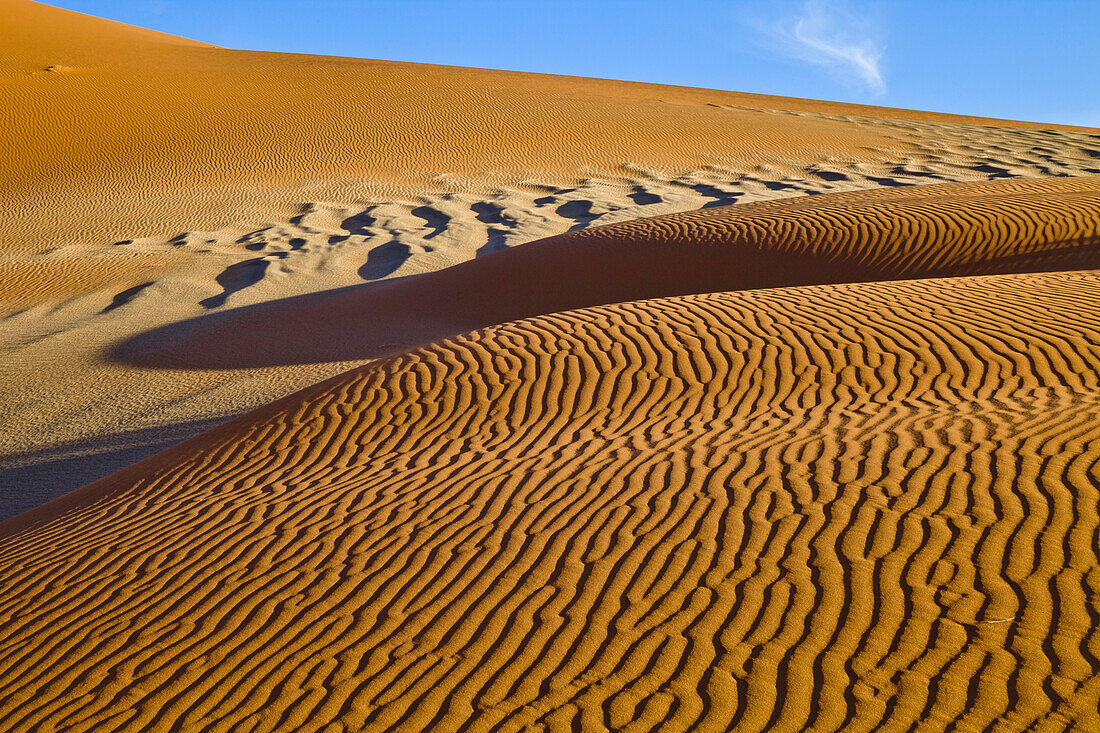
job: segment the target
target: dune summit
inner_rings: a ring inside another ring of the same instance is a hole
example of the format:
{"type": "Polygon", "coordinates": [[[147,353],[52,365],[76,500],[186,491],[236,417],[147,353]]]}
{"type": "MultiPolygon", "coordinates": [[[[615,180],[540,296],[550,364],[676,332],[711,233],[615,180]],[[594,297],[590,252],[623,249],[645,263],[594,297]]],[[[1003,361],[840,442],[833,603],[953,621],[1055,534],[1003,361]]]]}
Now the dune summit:
{"type": "MultiPolygon", "coordinates": [[[[224,226],[242,219],[292,213],[302,201],[419,194],[444,188],[478,191],[529,181],[568,184],[580,177],[630,175],[630,164],[674,172],[739,162],[782,164],[799,147],[844,161],[856,150],[895,149],[899,141],[891,129],[833,117],[848,115],[937,123],[991,123],[982,119],[700,89],[415,64],[225,49],[73,13],[26,0],[1,0],[0,13],[5,28],[16,29],[0,47],[0,73],[6,92],[0,100],[0,137],[13,143],[0,161],[0,193],[10,209],[0,224],[0,244],[40,249],[62,238],[87,243],[224,226]]],[[[1052,126],[997,121],[997,125],[1036,131],[1052,126]]],[[[920,143],[906,139],[905,150],[918,153],[920,143]]]]}
{"type": "Polygon", "coordinates": [[[18,0],[1,0],[0,81],[0,196],[0,473],[0,731],[671,730],[1099,730],[1100,704],[1100,132],[1090,130],[623,82],[225,49],[18,0]]]}

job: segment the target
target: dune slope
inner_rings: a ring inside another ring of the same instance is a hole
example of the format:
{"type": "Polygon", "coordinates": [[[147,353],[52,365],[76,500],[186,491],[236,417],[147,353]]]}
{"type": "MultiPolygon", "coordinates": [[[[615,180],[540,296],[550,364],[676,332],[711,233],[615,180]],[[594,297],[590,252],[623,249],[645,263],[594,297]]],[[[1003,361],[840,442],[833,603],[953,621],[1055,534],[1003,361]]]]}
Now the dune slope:
{"type": "Polygon", "coordinates": [[[0,336],[0,516],[41,505],[0,522],[0,731],[674,730],[1100,730],[1100,177],[1100,140],[1097,131],[612,81],[224,49],[18,0],[1,2],[0,100],[0,336]]]}
{"type": "Polygon", "coordinates": [[[916,149],[917,144],[865,123],[767,112],[779,110],[1039,129],[1047,126],[665,86],[391,62],[224,49],[105,21],[25,0],[0,0],[4,27],[18,30],[0,42],[0,138],[12,142],[0,156],[0,195],[10,208],[0,225],[0,246],[41,249],[62,241],[90,243],[221,226],[244,219],[291,213],[301,201],[370,196],[379,199],[458,187],[473,190],[530,180],[566,183],[591,175],[623,175],[629,164],[680,171],[751,160],[755,164],[784,159],[791,150],[810,150],[845,160],[855,150],[916,149]]]}
{"type": "Polygon", "coordinates": [[[217,313],[145,333],[116,348],[115,357],[138,365],[177,368],[244,368],[374,357],[452,334],[520,318],[594,305],[673,295],[797,285],[1100,267],[1100,176],[973,182],[849,192],[710,208],[583,229],[534,242],[423,276],[353,287],[217,313]]]}
{"type": "Polygon", "coordinates": [[[7,729],[60,728],[94,722],[112,729],[324,729],[328,725],[482,730],[532,725],[692,729],[905,728],[919,720],[935,727],[1098,725],[1100,568],[1096,558],[1100,472],[1100,329],[1097,275],[1057,273],[796,288],[692,296],[608,306],[530,319],[442,342],[353,371],[264,408],[9,523],[0,550],[0,664],[7,729]]]}
{"type": "MultiPolygon", "coordinates": [[[[257,356],[271,367],[209,370],[146,368],[164,355],[161,344],[122,363],[112,357],[121,342],[213,312],[430,272],[572,229],[710,206],[863,188],[999,178],[1100,175],[1100,135],[1094,130],[700,89],[380,61],[224,49],[85,16],[27,0],[0,0],[0,42],[0,201],[0,435],[0,517],[6,517],[114,471],[202,427],[261,405],[354,365],[300,362],[326,357],[322,351],[257,356]]],[[[440,328],[406,331],[398,313],[388,334],[347,350],[355,354],[386,352],[457,330],[448,307],[430,317],[440,328]]],[[[459,329],[502,320],[494,317],[458,323],[459,329]]],[[[503,307],[499,314],[510,319],[526,313],[503,307]]],[[[617,300],[598,296],[571,305],[617,300]]]]}

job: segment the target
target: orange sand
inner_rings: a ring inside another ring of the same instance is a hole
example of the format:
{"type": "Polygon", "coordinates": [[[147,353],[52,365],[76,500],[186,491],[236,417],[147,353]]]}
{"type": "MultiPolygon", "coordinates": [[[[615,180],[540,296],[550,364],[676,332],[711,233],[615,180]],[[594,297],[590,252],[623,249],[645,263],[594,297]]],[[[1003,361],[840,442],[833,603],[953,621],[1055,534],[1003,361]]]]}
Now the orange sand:
{"type": "Polygon", "coordinates": [[[346,197],[349,188],[377,195],[439,188],[442,173],[447,183],[475,189],[527,180],[574,181],[579,175],[623,175],[629,163],[674,171],[733,161],[778,162],[799,148],[844,159],[861,150],[897,148],[897,141],[872,125],[771,113],[768,109],[950,122],[973,122],[1031,128],[1035,125],[678,87],[378,61],[228,50],[80,15],[25,0],[0,0],[3,27],[20,29],[0,47],[0,139],[15,142],[0,159],[0,196],[10,209],[0,224],[0,243],[39,247],[75,235],[81,242],[172,234],[190,227],[210,228],[276,211],[287,213],[306,196],[346,197]]]}
{"type": "Polygon", "coordinates": [[[41,504],[0,523],[0,730],[909,730],[1100,730],[1100,175],[1097,131],[641,84],[222,49],[19,0],[0,0],[0,73],[0,197],[0,516],[41,504]]]}
{"type": "MultiPolygon", "coordinates": [[[[159,363],[181,345],[170,328],[215,313],[435,271],[573,229],[722,205],[863,189],[1003,178],[1099,175],[1100,140],[1094,131],[714,91],[561,77],[220,49],[18,0],[0,0],[0,22],[19,31],[0,40],[0,127],[9,144],[0,155],[0,320],[0,518],[106,475],[218,420],[237,415],[385,352],[454,330],[449,307],[423,318],[384,302],[370,318],[343,319],[386,337],[367,344],[348,339],[349,362],[309,362],[325,353],[284,346],[279,354],[254,354],[255,369],[206,351],[159,363]],[[197,360],[219,366],[218,371],[189,369],[197,360]],[[143,338],[147,353],[123,353],[143,338]],[[150,345],[150,333],[170,338],[150,345]]],[[[466,328],[546,310],[487,303],[497,315],[467,322],[466,328]]],[[[743,277],[736,288],[797,282],[776,271],[763,280],[743,277]]],[[[622,298],[595,285],[594,298],[562,301],[569,306],[622,298]]],[[[567,285],[578,274],[565,262],[551,266],[567,285]]],[[[687,274],[685,285],[664,293],[708,289],[687,274]]],[[[609,276],[627,263],[603,264],[609,276]]],[[[268,336],[245,332],[241,344],[268,336]]]]}
{"type": "MultiPolygon", "coordinates": [[[[676,297],[560,312],[442,341],[351,371],[236,420],[3,525],[0,649],[7,649],[3,716],[28,729],[100,720],[135,730],[163,727],[516,729],[528,726],[739,730],[903,727],[959,719],[967,726],[1100,725],[1096,613],[1100,579],[1095,540],[1100,476],[1100,329],[1097,274],[1048,273],[801,287],[676,297]]],[[[546,240],[430,276],[363,290],[369,304],[411,306],[402,293],[421,284],[436,298],[407,325],[441,329],[560,302],[621,299],[624,277],[605,277],[607,261],[624,263],[632,287],[681,290],[696,284],[735,287],[785,271],[794,279],[883,278],[948,271],[1096,264],[1100,186],[1094,178],[942,186],[817,197],[637,220],[546,240]],[[536,291],[532,272],[561,287],[536,291]]],[[[282,303],[260,320],[285,324],[298,316],[355,349],[370,341],[355,326],[373,311],[351,295],[282,303]]],[[[233,342],[263,330],[262,324],[229,320],[223,338],[233,342]]],[[[213,341],[185,346],[184,354],[225,354],[226,345],[213,341]]],[[[289,354],[312,348],[289,338],[289,354]]]]}
{"type": "Polygon", "coordinates": [[[1100,473],[1100,319],[1081,303],[1100,299],[1096,274],[1046,274],[795,288],[673,298],[555,314],[445,341],[354,371],[253,413],[10,523],[1,550],[3,718],[11,729],[46,729],[95,720],[126,730],[184,729],[516,729],[527,726],[738,730],[939,727],[954,719],[969,729],[1100,725],[1097,527],[1100,473]]]}

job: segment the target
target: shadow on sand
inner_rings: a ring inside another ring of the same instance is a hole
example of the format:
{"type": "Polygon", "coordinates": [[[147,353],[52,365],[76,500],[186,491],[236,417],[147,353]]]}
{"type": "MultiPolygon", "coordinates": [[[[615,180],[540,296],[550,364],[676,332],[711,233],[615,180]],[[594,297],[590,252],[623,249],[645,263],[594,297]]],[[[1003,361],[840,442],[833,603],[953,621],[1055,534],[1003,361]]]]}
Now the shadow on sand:
{"type": "Polygon", "coordinates": [[[853,231],[850,246],[815,248],[813,241],[787,249],[752,237],[702,227],[692,236],[671,227],[640,230],[626,224],[569,233],[493,253],[437,272],[343,288],[209,314],[142,334],[118,346],[111,354],[115,360],[145,367],[205,369],[248,368],[365,359],[388,355],[437,339],[509,321],[583,307],[666,296],[803,285],[1094,268],[1100,267],[1100,249],[1095,238],[1070,236],[1063,240],[1027,245],[1046,249],[1004,257],[959,255],[957,262],[943,261],[940,267],[919,264],[929,259],[908,259],[903,246],[892,256],[881,257],[860,248],[865,233],[853,231]]]}
{"type": "Polygon", "coordinates": [[[185,422],[159,427],[121,432],[6,457],[0,460],[0,521],[38,506],[146,458],[164,449],[200,433],[229,418],[185,422]]]}
{"type": "Polygon", "coordinates": [[[763,253],[738,243],[719,247],[689,242],[645,241],[608,237],[597,239],[564,235],[485,255],[441,271],[337,289],[213,313],[139,335],[116,348],[111,356],[118,361],[148,367],[207,369],[248,368],[362,359],[388,355],[440,338],[517,319],[583,307],[656,297],[719,291],[868,279],[874,275],[857,267],[814,257],[763,253]]]}

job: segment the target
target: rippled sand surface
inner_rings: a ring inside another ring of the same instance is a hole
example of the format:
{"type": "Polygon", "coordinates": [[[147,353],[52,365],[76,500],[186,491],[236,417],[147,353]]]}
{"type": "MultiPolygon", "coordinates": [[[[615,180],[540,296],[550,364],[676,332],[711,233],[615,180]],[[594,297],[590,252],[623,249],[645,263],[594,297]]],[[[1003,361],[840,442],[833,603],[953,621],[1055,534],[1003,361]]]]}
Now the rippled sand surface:
{"type": "Polygon", "coordinates": [[[0,41],[0,131],[18,144],[0,155],[0,187],[12,214],[0,220],[0,559],[0,730],[1095,730],[1100,724],[1100,137],[1096,131],[652,85],[220,49],[18,0],[1,0],[0,17],[24,30],[0,41]]]}

